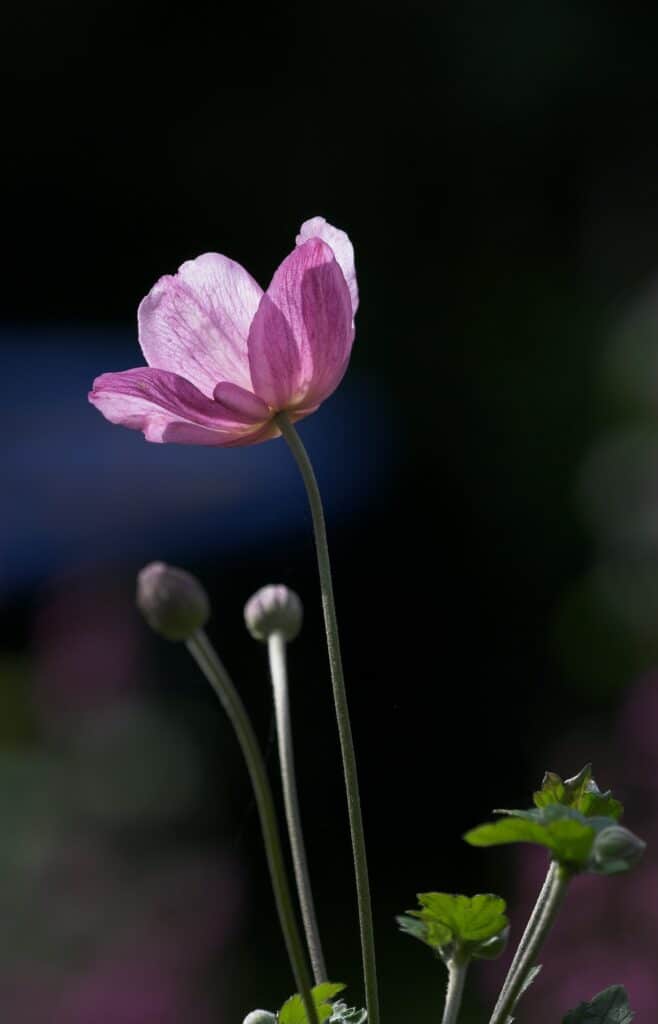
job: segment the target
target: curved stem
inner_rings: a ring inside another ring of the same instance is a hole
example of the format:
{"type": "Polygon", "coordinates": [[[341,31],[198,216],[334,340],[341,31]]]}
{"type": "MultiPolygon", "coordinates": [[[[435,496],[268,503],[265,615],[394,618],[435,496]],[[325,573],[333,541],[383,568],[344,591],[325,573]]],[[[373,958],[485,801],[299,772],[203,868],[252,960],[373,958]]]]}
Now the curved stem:
{"type": "Polygon", "coordinates": [[[312,517],[335,708],[343,763],[355,873],[367,1011],[369,1024],[379,1024],[379,1005],[372,910],[363,824],[359,793],[357,768],[344,680],[325,521],[320,493],[310,460],[302,442],[285,412],[278,412],[274,418],[296,461],[306,489],[312,517]]]}
{"type": "Polygon", "coordinates": [[[448,965],[449,974],[447,991],[442,1024],[456,1024],[462,999],[466,975],[468,967],[468,960],[461,961],[451,960],[448,965]]]}
{"type": "Polygon", "coordinates": [[[302,998],[308,1020],[312,1024],[318,1024],[318,1018],[311,992],[311,982],[302,942],[296,919],[285,869],[273,798],[259,745],[243,703],[225,668],[203,630],[198,630],[185,644],[216,693],[233,726],[246,762],[255,794],[273,889],[281,926],[297,989],[302,998]]]}
{"type": "Polygon", "coordinates": [[[517,971],[522,958],[525,954],[528,944],[537,926],[553,884],[555,875],[558,870],[557,862],[551,861],[546,877],[517,948],[505,979],[494,1010],[494,1018],[499,1009],[502,1002],[507,993],[509,986],[517,971]]]}
{"type": "Polygon", "coordinates": [[[328,980],[316,916],[303,835],[295,772],[286,657],[286,641],[281,631],[274,631],[268,638],[268,652],[276,719],[283,794],[291,850],[301,912],[315,983],[319,984],[328,980]]]}
{"type": "Polygon", "coordinates": [[[557,864],[556,869],[552,874],[551,884],[541,911],[537,917],[532,932],[527,938],[525,949],[519,959],[513,977],[509,973],[503,988],[502,996],[491,1018],[490,1024],[507,1024],[509,1019],[522,992],[530,971],[535,964],[540,949],[548,935],[566,895],[571,873],[563,865],[557,864]]]}

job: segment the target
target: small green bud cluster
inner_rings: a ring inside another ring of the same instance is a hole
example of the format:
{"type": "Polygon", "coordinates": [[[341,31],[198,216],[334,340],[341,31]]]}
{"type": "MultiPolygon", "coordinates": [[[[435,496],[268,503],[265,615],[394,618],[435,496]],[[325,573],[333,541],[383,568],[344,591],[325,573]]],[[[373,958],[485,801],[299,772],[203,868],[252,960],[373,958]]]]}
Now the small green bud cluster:
{"type": "Polygon", "coordinates": [[[590,861],[590,869],[597,873],[608,874],[616,874],[628,871],[639,862],[646,848],[646,843],[625,827],[615,824],[605,828],[596,835],[593,845],[590,861]]]}

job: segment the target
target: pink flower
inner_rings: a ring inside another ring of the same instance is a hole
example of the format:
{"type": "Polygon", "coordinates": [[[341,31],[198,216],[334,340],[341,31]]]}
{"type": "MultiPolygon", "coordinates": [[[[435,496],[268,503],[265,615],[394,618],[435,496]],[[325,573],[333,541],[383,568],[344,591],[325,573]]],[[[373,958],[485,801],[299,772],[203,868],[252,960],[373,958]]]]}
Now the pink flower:
{"type": "Polygon", "coordinates": [[[183,264],[176,275],[162,277],[138,307],[139,341],[148,366],[99,376],[88,398],[109,421],[142,431],[148,441],[223,446],[253,444],[279,435],[273,416],[284,409],[293,421],[312,413],[337,387],[347,367],[354,336],[354,320],[358,299],[352,244],[347,235],[318,216],[302,224],[295,249],[279,267],[265,293],[241,265],[220,254],[207,253],[183,264]]]}

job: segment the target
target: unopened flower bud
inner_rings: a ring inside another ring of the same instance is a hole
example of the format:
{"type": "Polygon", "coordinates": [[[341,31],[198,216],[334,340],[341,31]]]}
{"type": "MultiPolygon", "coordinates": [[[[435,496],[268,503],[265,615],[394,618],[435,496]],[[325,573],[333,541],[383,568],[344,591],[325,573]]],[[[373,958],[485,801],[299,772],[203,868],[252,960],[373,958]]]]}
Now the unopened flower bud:
{"type": "Polygon", "coordinates": [[[151,627],[157,632],[173,641],[184,641],[205,625],[210,615],[210,608],[207,594],[197,579],[182,569],[172,567],[162,562],[153,562],[139,572],[137,582],[137,605],[151,627]]]}
{"type": "Polygon", "coordinates": [[[647,845],[641,839],[625,827],[617,825],[612,825],[599,832],[594,841],[591,858],[591,869],[597,872],[605,874],[615,874],[630,870],[641,858],[647,845]]]}
{"type": "Polygon", "coordinates": [[[277,1019],[275,1014],[265,1010],[257,1009],[250,1012],[244,1019],[243,1024],[276,1024],[277,1019]]]}
{"type": "Polygon", "coordinates": [[[251,597],[245,606],[244,615],[247,628],[254,638],[265,642],[273,632],[280,632],[286,641],[291,641],[297,636],[301,628],[303,613],[302,603],[297,594],[284,585],[269,585],[262,588],[251,597]]]}

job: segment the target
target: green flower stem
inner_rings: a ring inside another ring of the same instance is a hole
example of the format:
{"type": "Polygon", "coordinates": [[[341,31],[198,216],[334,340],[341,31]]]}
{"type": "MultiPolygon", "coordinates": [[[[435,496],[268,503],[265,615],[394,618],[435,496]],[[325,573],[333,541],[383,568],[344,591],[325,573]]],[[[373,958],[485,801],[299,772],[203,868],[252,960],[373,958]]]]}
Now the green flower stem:
{"type": "Polygon", "coordinates": [[[554,883],[554,878],[559,866],[556,861],[551,861],[545,880],[513,958],[494,1010],[494,1018],[508,990],[511,981],[514,977],[543,911],[548,897],[554,883]]]}
{"type": "Polygon", "coordinates": [[[507,1024],[527,980],[529,973],[535,964],[540,949],[547,937],[554,923],[565,897],[572,873],[563,864],[556,864],[542,908],[535,918],[533,927],[529,935],[524,935],[525,947],[522,954],[519,958],[513,976],[510,970],[504,984],[502,994],[491,1018],[490,1024],[507,1024]]]}
{"type": "Polygon", "coordinates": [[[355,755],[344,681],[325,520],[320,493],[310,459],[298,434],[285,412],[278,412],[274,418],[296,461],[306,489],[312,517],[335,707],[343,764],[355,871],[366,1001],[369,1024],[379,1024],[380,1019],[372,911],[366,852],[355,755]]]}
{"type": "Polygon", "coordinates": [[[268,653],[273,692],[285,810],[300,907],[315,983],[319,984],[328,980],[315,909],[303,836],[295,772],[290,711],[285,636],[279,631],[275,631],[268,636],[268,653]]]}
{"type": "Polygon", "coordinates": [[[198,629],[185,644],[216,693],[233,726],[246,762],[255,794],[274,894],[282,930],[297,989],[302,998],[308,1020],[312,1024],[318,1024],[318,1017],[311,993],[311,980],[288,884],[273,798],[260,748],[244,705],[231,679],[204,631],[198,629]]]}
{"type": "Polygon", "coordinates": [[[468,965],[468,960],[453,959],[449,961],[448,966],[449,977],[444,1010],[442,1024],[456,1024],[461,1004],[468,965]]]}

